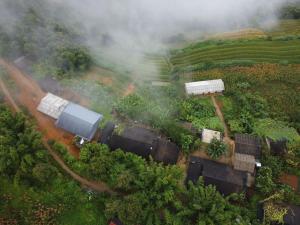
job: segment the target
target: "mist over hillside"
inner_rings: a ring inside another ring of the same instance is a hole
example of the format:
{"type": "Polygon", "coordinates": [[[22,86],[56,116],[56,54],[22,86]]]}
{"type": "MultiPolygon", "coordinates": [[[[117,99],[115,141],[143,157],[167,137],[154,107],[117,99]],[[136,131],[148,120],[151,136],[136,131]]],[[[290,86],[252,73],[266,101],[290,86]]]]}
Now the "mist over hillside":
{"type": "MultiPolygon", "coordinates": [[[[203,35],[207,33],[225,31],[250,27],[271,27],[276,25],[280,9],[288,2],[298,2],[295,0],[243,0],[238,1],[230,0],[211,0],[213,1],[195,0],[184,1],[180,0],[166,0],[162,1],[156,0],[151,1],[143,0],[119,0],[115,1],[95,0],[78,1],[72,0],[45,0],[41,1],[31,0],[28,1],[20,0],[12,2],[7,0],[0,3],[0,26],[10,33],[17,32],[14,28],[14,24],[20,20],[25,12],[32,8],[47,20],[54,20],[79,33],[81,37],[80,42],[86,46],[89,47],[95,58],[101,57],[118,64],[125,65],[129,65],[129,69],[134,69],[138,65],[143,63],[143,57],[145,52],[153,53],[162,51],[168,48],[169,44],[184,41],[190,35],[194,35],[199,39],[203,35]]],[[[46,33],[41,30],[39,39],[43,40],[46,33]]],[[[155,73],[155,67],[152,72],[155,73]]],[[[33,32],[40,32],[36,30],[33,32]]]]}

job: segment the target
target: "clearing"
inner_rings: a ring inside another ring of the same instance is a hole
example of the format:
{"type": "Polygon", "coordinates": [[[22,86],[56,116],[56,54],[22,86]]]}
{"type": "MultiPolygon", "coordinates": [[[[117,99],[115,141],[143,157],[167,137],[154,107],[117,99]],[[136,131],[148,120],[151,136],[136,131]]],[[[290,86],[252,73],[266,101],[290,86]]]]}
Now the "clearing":
{"type": "Polygon", "coordinates": [[[70,134],[60,129],[55,126],[55,121],[47,116],[37,111],[36,109],[41,100],[46,94],[40,88],[38,84],[27,75],[23,73],[13,65],[9,63],[2,59],[0,59],[0,65],[5,68],[7,72],[15,83],[17,87],[17,93],[14,94],[19,104],[23,105],[34,118],[36,119],[38,128],[48,140],[52,139],[62,143],[68,146],[68,150],[74,157],[79,158],[79,151],[73,144],[73,135],[70,134]]]}

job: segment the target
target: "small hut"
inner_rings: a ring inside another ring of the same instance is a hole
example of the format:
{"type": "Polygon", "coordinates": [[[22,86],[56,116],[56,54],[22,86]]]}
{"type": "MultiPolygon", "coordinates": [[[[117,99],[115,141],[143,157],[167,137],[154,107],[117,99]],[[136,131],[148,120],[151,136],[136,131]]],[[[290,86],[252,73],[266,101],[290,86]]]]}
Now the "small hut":
{"type": "Polygon", "coordinates": [[[207,129],[203,129],[202,134],[202,142],[207,143],[211,143],[211,142],[215,137],[217,140],[221,140],[221,133],[217,131],[207,129]]]}

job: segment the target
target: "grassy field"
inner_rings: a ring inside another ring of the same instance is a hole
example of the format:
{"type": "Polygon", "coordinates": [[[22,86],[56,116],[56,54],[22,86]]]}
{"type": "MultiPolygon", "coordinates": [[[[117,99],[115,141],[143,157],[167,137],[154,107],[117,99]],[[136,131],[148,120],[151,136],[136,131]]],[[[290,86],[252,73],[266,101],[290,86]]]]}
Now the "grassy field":
{"type": "Polygon", "coordinates": [[[279,40],[268,41],[270,40],[253,40],[249,41],[245,40],[241,41],[209,42],[199,43],[173,53],[170,60],[175,67],[186,67],[209,62],[220,63],[232,60],[245,60],[252,61],[255,63],[300,63],[300,39],[287,41],[279,40]]]}

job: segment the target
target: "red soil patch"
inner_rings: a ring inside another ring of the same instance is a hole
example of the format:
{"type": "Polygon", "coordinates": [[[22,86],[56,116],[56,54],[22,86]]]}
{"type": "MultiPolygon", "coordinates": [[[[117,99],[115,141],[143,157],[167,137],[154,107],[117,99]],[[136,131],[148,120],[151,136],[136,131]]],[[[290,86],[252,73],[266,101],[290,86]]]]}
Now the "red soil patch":
{"type": "Polygon", "coordinates": [[[84,79],[89,80],[95,81],[107,86],[111,86],[113,83],[113,78],[112,78],[114,74],[110,71],[105,70],[101,68],[95,67],[88,72],[84,78],[84,79]]]}
{"type": "Polygon", "coordinates": [[[38,84],[27,75],[23,73],[13,65],[5,61],[0,59],[0,63],[7,71],[10,76],[14,81],[18,89],[18,93],[16,93],[16,97],[19,103],[27,108],[30,114],[35,118],[37,122],[38,130],[42,132],[47,140],[51,139],[56,140],[66,145],[70,153],[78,159],[79,154],[79,150],[73,145],[73,135],[70,134],[60,129],[55,126],[55,121],[49,117],[37,111],[37,107],[40,101],[46,94],[41,89],[38,84]]]}
{"type": "Polygon", "coordinates": [[[135,87],[132,83],[130,84],[129,84],[123,95],[123,96],[127,96],[133,93],[134,93],[135,89],[135,87]]]}
{"type": "Polygon", "coordinates": [[[284,183],[282,184],[286,184],[292,187],[295,191],[299,190],[298,187],[299,182],[299,178],[297,176],[288,174],[284,174],[279,178],[279,182],[284,183]]]}

